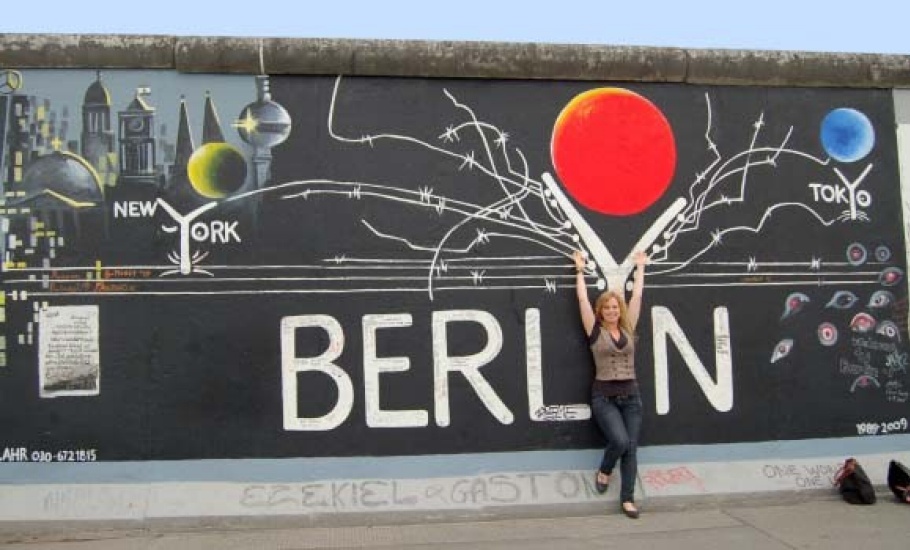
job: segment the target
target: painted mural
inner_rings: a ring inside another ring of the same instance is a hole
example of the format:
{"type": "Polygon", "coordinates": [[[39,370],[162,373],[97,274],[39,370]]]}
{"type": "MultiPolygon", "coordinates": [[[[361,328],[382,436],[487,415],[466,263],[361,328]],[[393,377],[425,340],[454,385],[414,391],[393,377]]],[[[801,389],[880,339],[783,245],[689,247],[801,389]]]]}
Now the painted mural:
{"type": "Polygon", "coordinates": [[[0,78],[0,179],[3,185],[0,401],[5,459],[59,461],[318,456],[402,455],[599,447],[587,400],[593,368],[577,311],[572,252],[585,252],[590,293],[628,287],[634,250],[650,255],[637,362],[646,413],[642,445],[670,445],[907,433],[907,271],[891,94],[882,90],[742,88],[661,84],[282,76],[183,75],[168,71],[4,71],[0,78]]]}

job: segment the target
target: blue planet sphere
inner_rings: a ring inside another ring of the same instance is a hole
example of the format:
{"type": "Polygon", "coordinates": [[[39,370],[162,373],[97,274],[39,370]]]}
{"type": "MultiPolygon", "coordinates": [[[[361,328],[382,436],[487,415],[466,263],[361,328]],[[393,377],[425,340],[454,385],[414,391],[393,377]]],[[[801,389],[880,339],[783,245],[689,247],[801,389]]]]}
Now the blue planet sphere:
{"type": "Polygon", "coordinates": [[[829,156],[840,162],[855,162],[863,158],[870,152],[874,145],[875,137],[873,126],[867,117],[860,111],[850,108],[839,108],[827,113],[821,124],[820,137],[823,147],[829,156]]]}

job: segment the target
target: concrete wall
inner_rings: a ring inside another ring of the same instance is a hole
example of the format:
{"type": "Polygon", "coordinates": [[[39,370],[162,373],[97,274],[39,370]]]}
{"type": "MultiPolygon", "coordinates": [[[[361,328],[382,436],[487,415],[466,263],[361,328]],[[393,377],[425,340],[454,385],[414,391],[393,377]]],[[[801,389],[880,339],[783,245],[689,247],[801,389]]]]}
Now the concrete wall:
{"type": "Polygon", "coordinates": [[[651,253],[637,359],[645,409],[639,498],[826,489],[842,458],[856,454],[880,484],[890,457],[908,462],[907,192],[910,63],[906,57],[511,44],[5,35],[0,40],[0,172],[3,184],[3,348],[0,352],[0,416],[3,420],[0,519],[73,519],[296,514],[312,516],[457,510],[477,513],[539,505],[599,507],[617,497],[596,495],[591,482],[601,443],[586,404],[592,368],[575,303],[571,250],[588,251],[590,293],[627,286],[633,249],[651,253]]]}

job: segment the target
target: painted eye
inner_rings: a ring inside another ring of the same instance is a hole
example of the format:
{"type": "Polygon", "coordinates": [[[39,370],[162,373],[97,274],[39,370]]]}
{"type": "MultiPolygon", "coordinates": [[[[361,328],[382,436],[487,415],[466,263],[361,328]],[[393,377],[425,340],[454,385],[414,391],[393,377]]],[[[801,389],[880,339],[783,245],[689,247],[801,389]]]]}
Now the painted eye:
{"type": "Polygon", "coordinates": [[[852,291],[842,290],[835,293],[825,307],[830,308],[843,309],[847,309],[853,306],[858,300],[858,298],[852,291]]]}
{"type": "Polygon", "coordinates": [[[876,248],[874,254],[877,261],[882,262],[888,261],[891,257],[891,252],[889,248],[885,245],[881,245],[876,248]]]}
{"type": "Polygon", "coordinates": [[[862,265],[866,260],[867,256],[867,252],[864,246],[859,243],[853,243],[848,246],[846,254],[847,260],[851,265],[856,266],[862,265]]]}
{"type": "Polygon", "coordinates": [[[872,308],[884,308],[894,303],[895,299],[894,295],[890,292],[885,290],[878,290],[871,295],[867,307],[872,308]]]}
{"type": "Polygon", "coordinates": [[[887,320],[883,321],[876,327],[875,332],[889,339],[900,341],[900,331],[897,325],[892,321],[887,320]]]}
{"type": "Polygon", "coordinates": [[[770,361],[772,364],[785,357],[790,354],[794,343],[792,339],[784,339],[779,342],[775,347],[770,361]]]}
{"type": "Polygon", "coordinates": [[[889,267],[881,272],[878,279],[881,284],[885,286],[893,286],[899,283],[903,277],[903,272],[899,268],[893,267],[889,267]]]}
{"type": "Polygon", "coordinates": [[[785,319],[796,314],[803,309],[804,305],[811,300],[805,294],[796,292],[791,294],[786,298],[784,311],[781,317],[781,320],[785,319]]]}
{"type": "Polygon", "coordinates": [[[825,322],[820,324],[817,331],[818,338],[820,343],[825,346],[832,346],[838,341],[838,330],[831,322],[825,322]]]}
{"type": "Polygon", "coordinates": [[[854,316],[850,323],[850,327],[854,332],[865,333],[869,332],[875,328],[876,324],[876,320],[867,313],[861,312],[854,316]]]}
{"type": "Polygon", "coordinates": [[[873,386],[881,388],[877,379],[871,376],[867,375],[861,375],[854,381],[850,389],[851,393],[855,391],[858,388],[867,388],[873,386]]]}

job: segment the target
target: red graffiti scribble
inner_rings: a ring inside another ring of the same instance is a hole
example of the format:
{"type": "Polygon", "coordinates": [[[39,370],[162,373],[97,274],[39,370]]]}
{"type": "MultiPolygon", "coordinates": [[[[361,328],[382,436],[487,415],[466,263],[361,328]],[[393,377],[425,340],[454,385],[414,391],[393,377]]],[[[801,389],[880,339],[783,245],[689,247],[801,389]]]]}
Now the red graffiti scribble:
{"type": "Polygon", "coordinates": [[[684,485],[689,484],[693,485],[704,493],[705,489],[702,480],[693,472],[688,467],[683,466],[665,470],[649,470],[645,471],[642,477],[644,483],[655,489],[660,490],[671,485],[684,485]]]}

